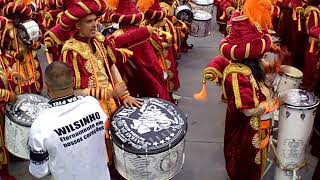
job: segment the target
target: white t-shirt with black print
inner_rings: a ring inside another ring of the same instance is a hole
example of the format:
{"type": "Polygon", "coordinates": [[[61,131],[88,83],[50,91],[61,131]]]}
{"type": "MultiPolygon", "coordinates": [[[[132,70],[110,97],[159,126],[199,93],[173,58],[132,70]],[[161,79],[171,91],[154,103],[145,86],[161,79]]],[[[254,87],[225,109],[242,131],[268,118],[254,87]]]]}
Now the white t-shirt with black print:
{"type": "Polygon", "coordinates": [[[32,175],[39,178],[47,175],[52,174],[55,180],[110,180],[109,170],[107,164],[107,152],[105,144],[105,123],[107,116],[102,109],[98,101],[92,97],[76,97],[72,95],[66,97],[50,101],[52,107],[43,111],[33,123],[31,127],[28,141],[30,150],[30,163],[29,170],[32,175]]]}

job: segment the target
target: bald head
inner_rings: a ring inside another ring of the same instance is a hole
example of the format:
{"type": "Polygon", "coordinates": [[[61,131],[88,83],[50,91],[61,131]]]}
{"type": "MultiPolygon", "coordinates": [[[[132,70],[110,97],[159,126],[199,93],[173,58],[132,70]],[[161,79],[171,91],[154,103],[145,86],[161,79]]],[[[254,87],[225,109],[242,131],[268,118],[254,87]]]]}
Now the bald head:
{"type": "Polygon", "coordinates": [[[54,61],[56,62],[53,62],[46,68],[45,73],[45,82],[47,86],[48,90],[53,91],[59,91],[74,87],[73,86],[73,81],[72,70],[64,63],[54,61]]]}

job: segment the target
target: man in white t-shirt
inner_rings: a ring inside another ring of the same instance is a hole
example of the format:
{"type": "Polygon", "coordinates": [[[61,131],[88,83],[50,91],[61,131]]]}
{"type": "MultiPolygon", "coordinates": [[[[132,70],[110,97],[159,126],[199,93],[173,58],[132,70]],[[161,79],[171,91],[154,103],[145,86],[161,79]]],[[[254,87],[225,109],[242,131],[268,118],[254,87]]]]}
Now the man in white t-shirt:
{"type": "Polygon", "coordinates": [[[29,170],[32,175],[38,178],[43,177],[51,173],[55,180],[109,180],[110,178],[107,162],[107,152],[105,144],[105,123],[107,116],[102,109],[98,101],[94,98],[89,96],[85,97],[77,97],[73,95],[73,84],[72,71],[66,64],[59,62],[54,62],[47,67],[45,74],[45,82],[52,107],[43,111],[33,123],[31,127],[29,136],[30,160],[29,170]]]}

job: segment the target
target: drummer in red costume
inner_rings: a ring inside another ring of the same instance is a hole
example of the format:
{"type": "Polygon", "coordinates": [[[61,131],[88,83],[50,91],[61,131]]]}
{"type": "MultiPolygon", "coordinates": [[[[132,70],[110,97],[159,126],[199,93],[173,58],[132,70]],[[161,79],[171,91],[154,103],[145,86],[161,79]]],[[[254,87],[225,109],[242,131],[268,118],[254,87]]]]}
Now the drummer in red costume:
{"type": "Polygon", "coordinates": [[[174,47],[177,42],[177,32],[172,22],[166,17],[167,13],[166,9],[160,7],[159,0],[154,0],[153,4],[147,3],[143,0],[137,1],[138,8],[144,12],[146,21],[145,20],[146,25],[150,25],[158,30],[160,36],[160,40],[162,43],[162,47],[159,47],[158,52],[160,55],[160,62],[162,65],[162,67],[167,76],[166,77],[167,85],[168,89],[171,93],[178,90],[180,84],[178,75],[177,66],[176,60],[174,54],[175,50],[174,47]],[[152,4],[149,7],[148,4],[152,4]]]}
{"type": "Polygon", "coordinates": [[[120,71],[128,85],[130,92],[141,97],[158,97],[166,100],[173,101],[168,91],[166,83],[164,79],[164,74],[159,62],[159,57],[156,52],[158,48],[162,46],[160,41],[152,41],[151,37],[155,31],[151,26],[145,27],[136,27],[143,21],[143,13],[138,11],[131,0],[119,0],[119,2],[109,2],[109,4],[119,4],[112,9],[116,9],[110,16],[111,21],[115,23],[119,23],[120,28],[121,29],[113,33],[115,46],[118,48],[125,48],[133,52],[132,56],[127,59],[124,63],[119,62],[117,65],[120,71]]]}
{"type": "Polygon", "coordinates": [[[43,86],[42,81],[42,76],[40,64],[38,59],[36,50],[40,48],[40,36],[39,40],[27,40],[20,36],[24,33],[19,33],[17,30],[18,26],[22,23],[27,20],[31,20],[32,11],[30,7],[24,2],[11,2],[6,5],[3,9],[4,16],[9,19],[8,23],[4,30],[0,32],[1,37],[1,41],[0,45],[3,52],[12,57],[13,60],[9,63],[13,71],[11,72],[16,72],[23,77],[23,81],[13,81],[9,82],[10,88],[18,94],[25,93],[29,93],[40,94],[43,86]]]}
{"type": "MultiPolygon", "coordinates": [[[[320,52],[319,47],[320,49],[318,42],[320,42],[320,25],[313,27],[309,30],[309,34],[311,37],[316,39],[316,43],[315,46],[318,46],[317,49],[316,64],[313,68],[312,70],[313,74],[312,78],[313,82],[309,88],[307,89],[311,91],[313,91],[319,98],[320,92],[320,52]]],[[[311,152],[311,154],[318,158],[318,162],[315,171],[314,170],[313,180],[319,180],[320,178],[320,127],[320,108],[318,107],[315,119],[314,120],[314,128],[312,136],[310,140],[310,144],[312,145],[311,152]]]]}
{"type": "Polygon", "coordinates": [[[305,50],[304,62],[303,73],[303,87],[307,89],[312,88],[313,84],[316,82],[315,77],[314,75],[316,70],[315,68],[317,65],[318,60],[317,53],[319,49],[318,45],[317,47],[318,38],[316,37],[311,36],[310,32],[312,28],[320,25],[319,23],[320,17],[320,10],[318,6],[320,5],[320,1],[316,0],[313,0],[308,2],[309,7],[308,5],[305,9],[304,13],[306,18],[305,25],[306,29],[306,33],[309,35],[309,39],[307,48],[305,50]]]}
{"type": "MultiPolygon", "coordinates": [[[[279,63],[284,57],[285,53],[280,53],[280,59],[275,61],[267,62],[262,59],[263,55],[271,49],[272,43],[270,35],[265,34],[254,25],[258,23],[258,26],[268,28],[271,23],[271,2],[266,8],[270,10],[267,22],[261,21],[255,21],[255,16],[259,17],[259,13],[249,17],[243,15],[232,17],[231,24],[230,35],[221,41],[220,46],[220,52],[223,57],[219,56],[213,59],[203,73],[205,84],[205,80],[215,81],[222,84],[223,92],[223,98],[227,103],[227,109],[225,126],[224,147],[225,162],[229,180],[233,180],[245,178],[247,180],[261,180],[266,165],[267,153],[267,147],[269,140],[269,120],[262,121],[261,115],[268,113],[276,109],[280,103],[278,99],[273,98],[268,87],[264,84],[265,78],[265,73],[273,73],[279,71],[279,63]]],[[[205,87],[203,84],[203,89],[200,93],[195,95],[195,99],[203,100],[206,94],[205,87]]],[[[244,5],[244,10],[248,11],[249,6],[244,5]]],[[[256,2],[251,0],[251,6],[256,2]]]]}
{"type": "MultiPolygon", "coordinates": [[[[16,97],[15,92],[11,91],[9,87],[8,83],[10,76],[8,72],[11,68],[8,60],[10,57],[5,54],[1,52],[0,57],[0,100],[1,104],[0,109],[0,179],[7,180],[14,180],[14,177],[10,176],[9,173],[8,167],[9,161],[9,155],[7,150],[5,146],[4,138],[5,106],[6,103],[15,101],[16,97]]],[[[0,30],[3,30],[6,25],[7,25],[7,21],[4,17],[0,16],[0,30]]]]}

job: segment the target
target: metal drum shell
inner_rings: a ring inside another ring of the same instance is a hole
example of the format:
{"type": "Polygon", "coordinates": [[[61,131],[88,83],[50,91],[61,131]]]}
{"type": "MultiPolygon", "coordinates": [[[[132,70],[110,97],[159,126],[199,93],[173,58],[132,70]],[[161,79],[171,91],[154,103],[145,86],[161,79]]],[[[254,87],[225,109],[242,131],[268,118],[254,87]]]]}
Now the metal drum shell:
{"type": "Polygon", "coordinates": [[[38,115],[41,110],[51,107],[47,102],[50,100],[46,98],[39,95],[31,94],[23,94],[17,96],[17,100],[14,104],[9,103],[6,107],[5,118],[5,131],[4,135],[5,139],[5,145],[9,152],[18,157],[25,159],[29,159],[29,152],[27,142],[31,125],[38,115]],[[25,106],[29,103],[32,104],[33,108],[25,106]],[[35,104],[40,103],[42,104],[35,104]]]}
{"type": "Polygon", "coordinates": [[[212,15],[214,14],[214,10],[213,1],[211,0],[192,0],[190,3],[190,4],[192,8],[192,10],[202,10],[207,12],[211,14],[212,15]]]}
{"type": "Polygon", "coordinates": [[[180,170],[184,162],[185,137],[187,130],[187,126],[186,115],[172,103],[167,101],[155,98],[144,98],[144,104],[141,109],[130,109],[121,107],[116,111],[112,117],[111,128],[111,137],[115,154],[114,159],[116,168],[121,175],[127,179],[138,180],[151,180],[155,179],[160,180],[165,180],[170,179],[176,175],[180,170]],[[173,121],[169,124],[165,125],[165,121],[166,117],[173,121]],[[155,126],[156,124],[163,125],[160,129],[155,126]],[[139,127],[143,127],[143,129],[139,129],[139,127]],[[160,109],[162,111],[156,111],[160,109]]]}
{"type": "Polygon", "coordinates": [[[20,24],[20,26],[18,28],[18,33],[27,33],[23,36],[27,36],[25,37],[21,36],[22,38],[26,38],[25,40],[29,42],[32,41],[36,41],[40,39],[41,35],[40,27],[39,26],[36,22],[32,20],[28,20],[20,24]]]}
{"type": "MultiPolygon", "coordinates": [[[[303,90],[297,89],[291,89],[280,93],[280,97],[283,97],[289,93],[303,93],[303,95],[307,96],[306,100],[301,100],[301,102],[309,102],[301,105],[294,103],[289,100],[285,100],[285,104],[280,108],[279,121],[279,129],[277,145],[277,151],[280,160],[283,165],[288,168],[295,168],[301,165],[305,160],[305,152],[307,143],[312,131],[314,119],[315,118],[317,106],[319,105],[319,99],[313,94],[303,90]]],[[[292,180],[292,174],[286,172],[277,167],[275,174],[275,180],[292,180]]],[[[294,98],[291,99],[297,99],[300,97],[294,98]]]]}
{"type": "Polygon", "coordinates": [[[212,16],[208,12],[200,10],[195,10],[194,12],[193,10],[194,18],[191,24],[190,35],[196,37],[205,37],[210,35],[211,29],[211,24],[212,16]]]}

